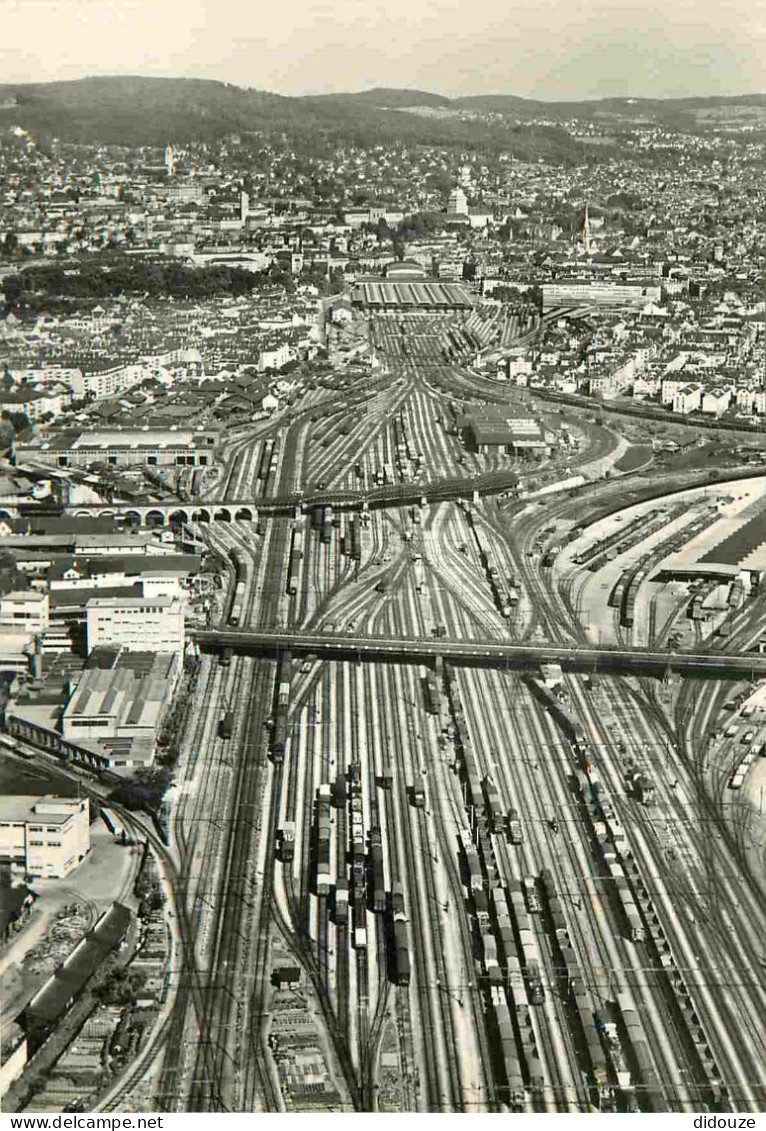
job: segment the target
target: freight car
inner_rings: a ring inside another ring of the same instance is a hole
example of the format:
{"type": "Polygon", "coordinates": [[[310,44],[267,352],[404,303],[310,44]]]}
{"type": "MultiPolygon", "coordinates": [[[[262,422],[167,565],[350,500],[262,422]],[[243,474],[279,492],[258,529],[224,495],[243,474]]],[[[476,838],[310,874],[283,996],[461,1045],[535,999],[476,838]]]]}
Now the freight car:
{"type": "Polygon", "coordinates": [[[281,761],[283,757],[287,739],[287,716],[290,694],[290,674],[292,658],[290,652],[284,652],[280,659],[277,674],[275,690],[274,724],[271,743],[271,749],[275,761],[281,761]]]}
{"type": "Polygon", "coordinates": [[[438,682],[434,671],[428,670],[423,680],[423,691],[426,709],[430,714],[438,715],[440,711],[440,700],[438,682]]]}
{"type": "Polygon", "coordinates": [[[335,887],[335,919],[337,924],[342,925],[348,922],[349,887],[348,881],[344,878],[338,878],[335,887]]]}
{"type": "Polygon", "coordinates": [[[396,980],[399,985],[409,985],[411,975],[409,947],[406,922],[399,920],[394,923],[394,940],[396,980]]]}
{"type": "Polygon", "coordinates": [[[234,712],[229,709],[220,720],[218,728],[219,737],[224,740],[230,740],[233,734],[234,716],[234,712]]]}
{"type": "Polygon", "coordinates": [[[378,844],[373,844],[370,849],[369,863],[373,905],[373,911],[378,912],[385,912],[387,904],[384,882],[383,859],[382,847],[378,844]]]}
{"type": "Polygon", "coordinates": [[[505,812],[500,797],[498,787],[489,774],[483,780],[482,785],[485,801],[485,810],[489,825],[490,831],[497,832],[503,827],[505,820],[505,812]]]}
{"type": "Polygon", "coordinates": [[[350,519],[347,546],[347,551],[352,560],[357,561],[361,560],[361,535],[359,517],[355,515],[350,519]]]}
{"type": "Polygon", "coordinates": [[[278,838],[278,845],[282,861],[285,862],[292,860],[294,855],[295,825],[293,821],[285,821],[279,829],[278,838]]]}
{"type": "Polygon", "coordinates": [[[392,914],[394,921],[406,921],[405,903],[403,885],[401,881],[397,880],[392,884],[391,903],[392,914]]]}

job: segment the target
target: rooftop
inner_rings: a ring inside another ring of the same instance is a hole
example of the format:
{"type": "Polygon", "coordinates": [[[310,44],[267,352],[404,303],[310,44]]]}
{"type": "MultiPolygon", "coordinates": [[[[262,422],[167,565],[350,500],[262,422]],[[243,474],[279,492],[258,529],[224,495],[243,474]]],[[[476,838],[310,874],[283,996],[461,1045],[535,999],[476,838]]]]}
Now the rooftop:
{"type": "Polygon", "coordinates": [[[91,598],[86,605],[86,609],[107,608],[152,608],[156,607],[167,608],[174,606],[180,607],[180,603],[177,598],[167,595],[152,597],[97,598],[91,598]]]}
{"type": "Polygon", "coordinates": [[[63,824],[70,820],[72,816],[88,805],[87,799],[63,798],[56,795],[47,795],[39,797],[32,795],[13,795],[5,794],[0,796],[0,822],[9,823],[29,823],[43,819],[48,824],[63,824]]]}

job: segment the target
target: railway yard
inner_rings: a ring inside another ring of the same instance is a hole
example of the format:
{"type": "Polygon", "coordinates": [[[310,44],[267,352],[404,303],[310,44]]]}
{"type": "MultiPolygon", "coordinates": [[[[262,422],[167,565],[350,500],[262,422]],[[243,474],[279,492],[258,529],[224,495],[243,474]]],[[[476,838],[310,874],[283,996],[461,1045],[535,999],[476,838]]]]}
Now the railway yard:
{"type": "MultiPolygon", "coordinates": [[[[715,565],[716,529],[762,498],[764,478],[719,483],[647,468],[605,480],[601,470],[627,448],[615,428],[535,407],[552,439],[546,457],[471,450],[453,426],[453,408],[512,402],[510,415],[529,415],[528,400],[470,371],[470,341],[441,314],[370,317],[376,369],[305,394],[292,414],[231,439],[211,503],[250,500],[253,514],[242,520],[199,525],[226,570],[215,629],[582,646],[638,646],[669,654],[665,675],[563,670],[557,665],[464,664],[437,652],[427,659],[328,658],[310,653],[248,654],[206,642],[162,853],[172,894],[178,960],[173,1000],[139,1068],[110,1094],[105,1110],[134,1109],[148,1080],[162,1111],[352,1110],[473,1112],[766,1111],[766,909],[763,886],[766,736],[756,679],[722,669],[702,679],[673,671],[673,651],[742,655],[760,647],[766,593],[729,563],[715,565]],[[325,502],[402,486],[416,499],[397,506],[325,502]],[[468,489],[440,499],[434,484],[464,478],[468,489]],[[307,505],[270,509],[269,501],[304,494],[307,505]],[[490,476],[503,476],[502,490],[473,491],[490,476]]],[[[524,339],[535,327],[522,320],[502,333],[524,339]]]]}

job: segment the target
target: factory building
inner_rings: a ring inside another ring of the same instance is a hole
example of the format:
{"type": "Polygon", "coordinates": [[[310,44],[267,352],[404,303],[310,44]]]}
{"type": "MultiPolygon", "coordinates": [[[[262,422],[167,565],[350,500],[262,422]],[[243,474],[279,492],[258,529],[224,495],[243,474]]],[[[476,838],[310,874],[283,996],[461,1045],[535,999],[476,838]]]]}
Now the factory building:
{"type": "Polygon", "coordinates": [[[460,419],[457,423],[468,448],[479,453],[486,453],[501,449],[510,454],[524,454],[533,455],[545,453],[549,450],[550,442],[540,421],[532,417],[514,417],[500,409],[489,409],[479,413],[474,413],[460,419]]]}
{"type": "Polygon", "coordinates": [[[153,764],[157,737],[170,704],[182,668],[178,654],[101,648],[93,651],[72,689],[70,676],[54,685],[52,679],[37,687],[26,687],[7,704],[5,714],[7,729],[17,738],[64,758],[68,762],[94,769],[109,769],[118,773],[153,764]]]}
{"type": "Polygon", "coordinates": [[[75,430],[64,430],[49,434],[43,433],[26,442],[13,442],[14,461],[19,465],[29,461],[57,467],[86,467],[98,463],[113,466],[208,466],[213,463],[219,434],[211,431],[200,433],[182,429],[146,429],[129,430],[106,429],[85,431],[75,430]]]}
{"type": "Polygon", "coordinates": [[[90,851],[90,819],[88,799],[66,798],[48,795],[39,798],[21,795],[0,795],[0,861],[9,866],[12,872],[48,878],[62,878],[72,872],[90,851]]]}
{"type": "Polygon", "coordinates": [[[138,652],[123,652],[113,649],[96,649],[89,658],[88,665],[81,675],[63,712],[62,731],[65,740],[74,743],[96,743],[114,769],[149,764],[153,760],[157,733],[171,701],[180,671],[178,655],[170,653],[138,652]]]}
{"type": "Polygon", "coordinates": [[[93,598],[86,604],[87,640],[88,652],[97,647],[111,646],[139,652],[151,651],[182,654],[185,643],[185,623],[183,603],[178,599],[168,596],[155,597],[93,598]]]}

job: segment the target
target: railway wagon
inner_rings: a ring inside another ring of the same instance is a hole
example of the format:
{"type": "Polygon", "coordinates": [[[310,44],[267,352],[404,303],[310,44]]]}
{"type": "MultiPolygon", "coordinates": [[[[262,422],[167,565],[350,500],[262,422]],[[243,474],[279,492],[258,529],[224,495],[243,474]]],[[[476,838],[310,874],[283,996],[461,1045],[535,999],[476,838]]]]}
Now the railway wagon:
{"type": "Polygon", "coordinates": [[[295,828],[295,823],[292,821],[285,821],[280,828],[278,842],[282,861],[287,862],[292,860],[294,856],[295,828]]]}
{"type": "Polygon", "coordinates": [[[340,925],[348,923],[349,888],[348,881],[344,878],[338,878],[335,887],[335,898],[334,907],[336,923],[340,925]]]}
{"type": "Polygon", "coordinates": [[[392,885],[391,900],[391,908],[394,921],[406,921],[405,903],[403,885],[400,880],[395,880],[392,885]]]}
{"type": "Polygon", "coordinates": [[[232,598],[230,610],[228,618],[228,624],[233,627],[239,627],[244,613],[245,585],[244,581],[239,581],[236,586],[232,598]]]}
{"type": "Polygon", "coordinates": [[[346,777],[341,771],[338,775],[332,788],[332,794],[333,800],[336,806],[341,807],[345,804],[348,796],[347,792],[346,777]]]}
{"type": "Polygon", "coordinates": [[[629,575],[626,573],[622,573],[611,593],[608,600],[608,606],[622,610],[626,591],[628,586],[629,575]]]}
{"type": "Polygon", "coordinates": [[[324,544],[329,544],[332,538],[333,524],[333,512],[332,507],[328,505],[322,509],[320,524],[320,542],[324,544]]]}
{"type": "Polygon", "coordinates": [[[425,708],[428,713],[438,715],[440,711],[440,699],[438,685],[435,673],[429,670],[426,674],[422,681],[425,708]]]}
{"type": "Polygon", "coordinates": [[[261,453],[258,466],[257,477],[260,480],[265,480],[268,476],[270,470],[275,441],[272,439],[267,439],[264,444],[261,453]]]}
{"type": "Polygon", "coordinates": [[[484,883],[483,876],[478,854],[474,848],[464,849],[465,864],[468,880],[468,886],[471,891],[479,891],[483,889],[484,883]]]}
{"type": "Polygon", "coordinates": [[[234,570],[234,584],[227,619],[228,624],[235,627],[240,624],[244,610],[245,593],[247,578],[247,567],[235,547],[230,553],[230,557],[234,570]]]}
{"type": "Polygon", "coordinates": [[[540,679],[528,676],[523,679],[534,696],[545,708],[570,742],[579,748],[585,746],[585,733],[581,724],[570,712],[561,700],[540,679]]]}
{"type": "Polygon", "coordinates": [[[290,694],[290,673],[292,658],[290,652],[284,652],[281,657],[277,674],[274,719],[274,728],[272,734],[271,748],[275,761],[281,761],[283,757],[287,739],[287,716],[290,694]]]}
{"type": "Polygon", "coordinates": [[[508,827],[510,844],[519,845],[523,843],[524,838],[523,829],[517,809],[510,808],[508,815],[508,827]]]}
{"type": "Polygon", "coordinates": [[[418,808],[424,808],[426,799],[425,796],[425,791],[422,785],[415,785],[411,787],[410,797],[413,807],[418,808]]]}
{"type": "Polygon", "coordinates": [[[127,839],[127,835],[124,826],[114,811],[107,807],[101,807],[101,815],[107,827],[117,841],[125,843],[127,839]]]}
{"type": "Polygon", "coordinates": [[[373,911],[382,912],[386,911],[387,902],[384,884],[383,861],[382,846],[374,845],[370,851],[370,863],[373,898],[373,911]]]}
{"type": "Polygon", "coordinates": [[[317,862],[316,883],[317,896],[325,896],[329,895],[331,889],[330,870],[329,860],[326,862],[321,860],[317,862]]]}
{"type": "Polygon", "coordinates": [[[657,1112],[666,1110],[666,1104],[659,1078],[650,1055],[648,1047],[644,1040],[635,1040],[632,1045],[632,1049],[642,1087],[639,1091],[639,1100],[642,1110],[657,1112]]]}
{"type": "Polygon", "coordinates": [[[218,728],[219,736],[222,740],[227,740],[231,739],[233,733],[234,719],[234,712],[229,709],[220,720],[218,728]]]}
{"type": "Polygon", "coordinates": [[[394,922],[395,977],[399,985],[409,985],[411,976],[409,947],[406,923],[402,920],[394,922]]]}
{"type": "Polygon", "coordinates": [[[508,1005],[501,987],[492,987],[491,998],[495,1011],[499,1050],[507,1092],[505,1097],[508,1104],[516,1111],[522,1110],[525,1102],[525,1093],[522,1069],[508,1005]]]}
{"type": "Polygon", "coordinates": [[[163,801],[154,814],[154,819],[158,832],[163,843],[167,845],[170,843],[170,819],[171,807],[169,802],[163,801]]]}
{"type": "Polygon", "coordinates": [[[505,821],[505,812],[501,800],[498,787],[490,775],[486,775],[482,782],[482,786],[486,804],[485,809],[488,818],[490,830],[494,832],[500,831],[505,821]]]}

